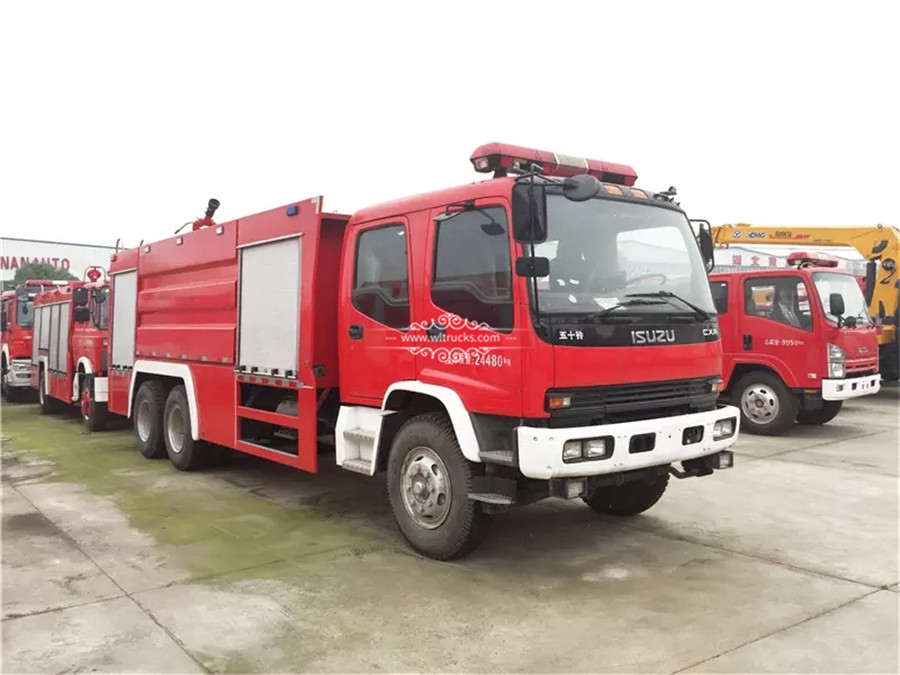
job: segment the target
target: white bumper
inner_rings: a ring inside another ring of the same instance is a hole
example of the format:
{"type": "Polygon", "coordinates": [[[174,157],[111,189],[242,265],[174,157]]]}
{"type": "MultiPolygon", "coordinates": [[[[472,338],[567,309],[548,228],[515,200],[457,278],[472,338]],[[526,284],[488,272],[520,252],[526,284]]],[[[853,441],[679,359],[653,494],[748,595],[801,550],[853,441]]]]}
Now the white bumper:
{"type": "Polygon", "coordinates": [[[14,388],[23,388],[30,387],[31,373],[32,368],[30,360],[13,360],[10,364],[8,370],[8,377],[7,382],[9,387],[14,388]]]}
{"type": "Polygon", "coordinates": [[[672,463],[713,454],[733,446],[738,436],[740,417],[739,410],[732,406],[720,406],[716,410],[673,417],[595,426],[560,428],[517,427],[519,471],[526,477],[545,480],[550,478],[591,476],[615,473],[672,463]],[[614,437],[614,446],[611,456],[603,459],[583,460],[571,463],[564,462],[561,454],[566,441],[599,437],[614,437]],[[632,437],[655,434],[655,444],[651,451],[629,453],[632,437]],[[734,432],[729,438],[713,441],[713,427],[716,422],[729,418],[734,420],[734,432]],[[701,442],[685,445],[682,441],[684,429],[703,426],[703,436],[701,442]]]}
{"type": "Polygon", "coordinates": [[[842,379],[822,379],[822,399],[830,401],[840,401],[877,393],[880,389],[881,383],[880,373],[868,376],[842,379]]]}

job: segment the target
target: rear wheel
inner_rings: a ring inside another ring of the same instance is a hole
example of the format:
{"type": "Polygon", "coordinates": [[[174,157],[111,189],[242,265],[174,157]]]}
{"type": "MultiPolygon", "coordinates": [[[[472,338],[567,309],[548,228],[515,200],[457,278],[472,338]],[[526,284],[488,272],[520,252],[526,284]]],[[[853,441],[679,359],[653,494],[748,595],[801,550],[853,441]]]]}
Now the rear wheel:
{"type": "Polygon", "coordinates": [[[94,398],[93,386],[94,380],[94,376],[90,374],[82,376],[82,381],[80,399],[80,405],[82,417],[85,427],[92,432],[99,431],[105,428],[107,417],[107,404],[97,402],[94,398]]]}
{"type": "Polygon", "coordinates": [[[136,394],[133,406],[134,429],[137,442],[141,453],[145,458],[152,459],[162,458],[165,454],[165,447],[163,439],[162,419],[165,400],[165,389],[161,382],[154,380],[150,380],[143,383],[136,394]]]}
{"type": "Polygon", "coordinates": [[[164,417],[164,434],[166,450],[171,461],[176,468],[183,471],[195,470],[207,464],[211,457],[214,449],[202,441],[195,441],[192,437],[190,412],[184,386],[178,385],[170,391],[166,403],[164,417]]]}
{"type": "Polygon", "coordinates": [[[798,415],[797,421],[802,424],[809,425],[819,425],[824,424],[832,420],[840,411],[842,407],[842,401],[823,401],[823,406],[817,409],[801,411],[798,415]]]}
{"type": "Polygon", "coordinates": [[[57,410],[56,401],[45,393],[46,385],[46,374],[44,370],[41,370],[39,374],[38,387],[38,395],[39,399],[40,413],[44,415],[51,414],[57,410]]]}
{"type": "Polygon", "coordinates": [[[388,491],[394,517],[404,537],[415,550],[433,559],[448,560],[462,557],[476,548],[486,538],[492,520],[479,503],[469,499],[475,466],[462,455],[450,421],[443,414],[429,413],[415,417],[404,424],[393,441],[388,462],[388,491]]]}
{"type": "Polygon", "coordinates": [[[788,388],[780,378],[769,372],[757,371],[744,376],[735,384],[734,393],[742,415],[741,428],[753,434],[774,436],[783,434],[793,426],[797,418],[799,407],[798,399],[788,388]]]}
{"type": "Polygon", "coordinates": [[[651,480],[639,480],[627,482],[621,485],[616,485],[598,488],[591,496],[583,500],[586,504],[599,513],[623,517],[634,516],[647,510],[656,504],[662,497],[667,487],[669,479],[669,473],[664,473],[651,480]]]}

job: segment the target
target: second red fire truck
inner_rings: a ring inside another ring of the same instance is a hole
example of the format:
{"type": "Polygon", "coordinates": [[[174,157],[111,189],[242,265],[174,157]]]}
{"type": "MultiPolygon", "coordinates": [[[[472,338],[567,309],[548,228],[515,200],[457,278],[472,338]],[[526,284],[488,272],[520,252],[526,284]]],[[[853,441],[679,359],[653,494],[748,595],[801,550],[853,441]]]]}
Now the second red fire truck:
{"type": "Polygon", "coordinates": [[[39,294],[35,300],[35,338],[32,345],[30,383],[37,392],[42,414],[55,412],[61,405],[79,405],[85,425],[91,431],[101,430],[106,423],[107,375],[109,305],[107,297],[108,285],[100,268],[92,267],[86,273],[87,282],[76,282],[39,294]]]}
{"type": "Polygon", "coordinates": [[[401,532],[415,549],[432,558],[451,559],[471,551],[486,536],[493,512],[548,497],[581,498],[598,513],[632,516],[653,506],[664,493],[670,477],[704,476],[730,466],[739,426],[739,410],[717,403],[723,365],[717,320],[706,273],[712,254],[712,237],[703,232],[699,249],[686,217],[669,192],[657,194],[637,188],[631,167],[492,143],[477,149],[470,159],[476,171],[494,174],[488,180],[389,202],[348,215],[325,212],[319,196],[225,223],[213,222],[216,200],[191,231],[114,254],[110,268],[112,309],[108,382],[108,410],[132,418],[139,450],[148,458],[167,456],[181,471],[203,466],[224,447],[315,473],[320,443],[332,440],[338,466],[367,476],[386,471],[391,507],[401,532]]]}
{"type": "Polygon", "coordinates": [[[723,375],[726,385],[723,396],[741,409],[743,429],[754,434],[781,435],[796,424],[825,424],[836,416],[846,400],[877,393],[880,389],[878,338],[876,328],[869,315],[865,299],[856,278],[847,272],[835,269],[837,262],[798,252],[788,256],[789,268],[733,268],[716,272],[709,277],[717,308],[724,353],[723,375]]]}

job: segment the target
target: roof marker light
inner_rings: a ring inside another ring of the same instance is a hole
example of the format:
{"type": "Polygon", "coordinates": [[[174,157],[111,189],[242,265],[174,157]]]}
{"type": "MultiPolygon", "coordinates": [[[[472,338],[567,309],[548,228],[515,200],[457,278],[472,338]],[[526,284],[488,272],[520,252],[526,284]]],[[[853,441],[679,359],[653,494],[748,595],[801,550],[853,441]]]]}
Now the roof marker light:
{"type": "Polygon", "coordinates": [[[527,173],[531,164],[537,164],[541,166],[544,175],[564,178],[587,173],[604,182],[628,186],[634,185],[638,176],[630,166],[526,148],[519,146],[497,143],[491,143],[479,147],[472,153],[470,160],[477,172],[485,173],[493,171],[496,178],[512,173],[527,173]]]}
{"type": "Polygon", "coordinates": [[[807,267],[823,267],[834,268],[838,266],[838,261],[829,257],[817,256],[804,252],[796,252],[790,254],[787,259],[787,266],[797,266],[798,268],[807,267]]]}

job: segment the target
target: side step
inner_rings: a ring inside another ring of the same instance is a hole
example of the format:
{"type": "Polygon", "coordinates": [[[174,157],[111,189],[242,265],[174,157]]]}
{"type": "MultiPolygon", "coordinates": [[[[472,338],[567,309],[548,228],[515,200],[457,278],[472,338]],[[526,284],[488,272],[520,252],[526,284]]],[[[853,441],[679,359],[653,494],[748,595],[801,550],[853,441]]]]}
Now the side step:
{"type": "Polygon", "coordinates": [[[469,493],[467,498],[487,504],[500,505],[512,505],[516,502],[514,499],[508,496],[494,493],[469,493]]]}
{"type": "Polygon", "coordinates": [[[344,438],[351,440],[370,444],[374,442],[375,438],[374,434],[362,428],[347,429],[343,433],[344,438]]]}
{"type": "Polygon", "coordinates": [[[486,451],[480,451],[479,458],[485,463],[495,464],[507,466],[516,466],[514,454],[512,450],[488,450],[486,451]]]}
{"type": "Polygon", "coordinates": [[[366,475],[371,475],[371,461],[364,459],[347,459],[340,465],[343,469],[366,475]]]}

